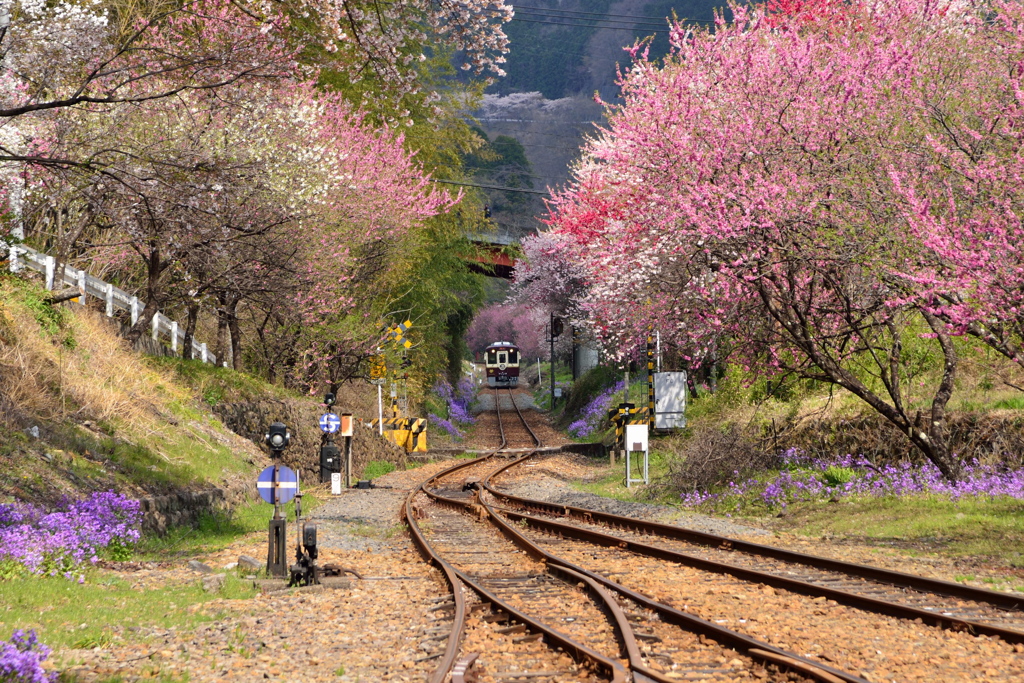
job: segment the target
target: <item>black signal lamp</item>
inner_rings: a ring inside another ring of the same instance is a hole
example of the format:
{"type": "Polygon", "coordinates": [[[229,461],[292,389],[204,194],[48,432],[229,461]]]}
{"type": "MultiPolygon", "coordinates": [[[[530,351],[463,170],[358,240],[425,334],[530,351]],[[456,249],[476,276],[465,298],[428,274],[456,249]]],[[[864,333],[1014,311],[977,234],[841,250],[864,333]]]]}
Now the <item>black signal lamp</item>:
{"type": "Polygon", "coordinates": [[[269,446],[271,450],[278,453],[290,444],[290,433],[285,425],[280,422],[274,422],[268,428],[265,438],[265,443],[269,446]]]}
{"type": "Polygon", "coordinates": [[[336,398],[334,392],[327,392],[324,398],[324,404],[327,406],[331,406],[335,404],[336,398]]]}

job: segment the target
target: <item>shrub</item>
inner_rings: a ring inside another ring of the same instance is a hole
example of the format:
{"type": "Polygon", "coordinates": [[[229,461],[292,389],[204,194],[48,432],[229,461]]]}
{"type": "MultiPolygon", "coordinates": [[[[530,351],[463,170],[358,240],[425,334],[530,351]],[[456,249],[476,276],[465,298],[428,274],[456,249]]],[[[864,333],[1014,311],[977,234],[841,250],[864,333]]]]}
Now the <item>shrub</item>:
{"type": "Polygon", "coordinates": [[[672,455],[669,472],[669,483],[678,489],[690,491],[705,490],[722,485],[731,478],[743,473],[765,468],[774,458],[762,449],[750,433],[732,424],[724,430],[704,425],[698,427],[679,444],[672,455]]]}
{"type": "Polygon", "coordinates": [[[830,465],[824,472],[823,476],[826,482],[832,486],[837,486],[851,482],[856,476],[856,472],[851,468],[834,465],[830,465]]]}
{"type": "Polygon", "coordinates": [[[433,412],[428,414],[428,419],[430,423],[439,427],[447,432],[452,438],[461,439],[465,434],[458,425],[468,425],[476,422],[470,411],[470,406],[475,396],[475,387],[471,377],[465,377],[454,387],[442,377],[432,388],[433,394],[443,401],[446,409],[446,418],[433,412]]]}

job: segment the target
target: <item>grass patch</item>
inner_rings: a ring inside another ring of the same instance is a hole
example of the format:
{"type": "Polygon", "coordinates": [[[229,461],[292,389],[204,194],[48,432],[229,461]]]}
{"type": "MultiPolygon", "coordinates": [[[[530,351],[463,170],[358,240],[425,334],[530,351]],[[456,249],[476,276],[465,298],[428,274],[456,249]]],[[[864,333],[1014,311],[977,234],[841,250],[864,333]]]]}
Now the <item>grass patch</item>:
{"type": "Polygon", "coordinates": [[[154,357],[148,360],[156,367],[173,373],[175,377],[190,387],[210,405],[215,406],[229,397],[234,401],[261,398],[269,395],[279,398],[301,396],[297,393],[271,384],[259,378],[249,374],[195,360],[190,360],[174,357],[154,357]]]}
{"type": "Polygon", "coordinates": [[[0,601],[5,607],[0,613],[0,632],[9,634],[15,629],[34,629],[45,644],[54,648],[87,648],[102,647],[130,635],[133,627],[186,628],[212,618],[185,608],[219,598],[242,599],[251,597],[256,593],[251,584],[228,574],[222,593],[204,593],[198,578],[188,583],[147,590],[134,589],[129,582],[108,572],[89,570],[86,583],[80,584],[60,578],[32,576],[18,580],[0,582],[0,601]],[[112,624],[123,630],[123,636],[112,629],[112,624]]]}
{"type": "Polygon", "coordinates": [[[958,502],[939,495],[920,495],[897,498],[848,498],[837,504],[822,502],[790,503],[785,516],[773,522],[773,527],[813,536],[831,533],[875,543],[882,543],[926,550],[953,557],[978,556],[996,559],[1015,567],[1024,567],[1024,502],[1007,498],[961,498],[958,502]]]}
{"type": "MultiPolygon", "coordinates": [[[[575,489],[596,495],[621,501],[669,504],[675,504],[679,501],[672,495],[663,495],[661,491],[635,483],[631,488],[626,488],[625,465],[623,460],[617,458],[615,465],[594,463],[594,478],[589,481],[571,483],[575,489]]],[[[669,467],[669,455],[657,450],[650,450],[649,475],[652,483],[665,476],[669,467]]],[[[634,479],[642,476],[642,455],[639,463],[634,459],[632,463],[634,479]]]]}
{"type": "Polygon", "coordinates": [[[366,466],[362,474],[362,478],[371,480],[385,475],[396,470],[395,464],[384,461],[370,461],[366,466]]]}

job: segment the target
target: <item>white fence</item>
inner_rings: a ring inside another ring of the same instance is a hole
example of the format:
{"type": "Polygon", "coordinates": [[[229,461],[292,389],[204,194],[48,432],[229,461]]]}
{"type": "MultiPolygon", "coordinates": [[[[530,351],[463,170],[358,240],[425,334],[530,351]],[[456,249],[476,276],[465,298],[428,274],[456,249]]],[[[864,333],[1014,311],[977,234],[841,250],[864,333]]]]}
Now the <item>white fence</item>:
{"type": "MultiPolygon", "coordinates": [[[[79,288],[78,302],[84,306],[88,295],[105,301],[107,317],[112,317],[115,310],[130,311],[132,326],[136,323],[145,305],[135,296],[131,296],[109,283],[87,274],[84,270],[73,268],[65,264],[59,279],[63,284],[79,288]]],[[[46,290],[53,290],[58,277],[55,272],[55,258],[21,245],[11,245],[10,250],[10,272],[18,272],[25,267],[44,273],[46,290]]],[[[151,336],[156,342],[162,336],[170,338],[171,351],[178,352],[184,345],[184,332],[177,322],[156,311],[151,321],[151,336]]],[[[198,343],[192,339],[193,357],[216,365],[216,357],[208,351],[206,343],[198,343]]]]}

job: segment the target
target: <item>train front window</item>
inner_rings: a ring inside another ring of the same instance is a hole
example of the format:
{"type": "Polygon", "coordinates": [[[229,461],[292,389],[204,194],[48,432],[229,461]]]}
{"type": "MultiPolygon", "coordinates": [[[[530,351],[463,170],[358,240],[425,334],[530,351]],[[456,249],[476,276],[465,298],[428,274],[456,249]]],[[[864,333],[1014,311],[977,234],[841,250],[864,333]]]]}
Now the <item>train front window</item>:
{"type": "Polygon", "coordinates": [[[501,364],[506,364],[507,362],[507,353],[503,351],[498,353],[498,363],[501,364]]]}
{"type": "Polygon", "coordinates": [[[509,350],[508,355],[508,363],[514,365],[518,363],[518,354],[516,350],[509,350]]]}
{"type": "Polygon", "coordinates": [[[494,365],[498,363],[498,355],[496,350],[489,350],[487,354],[487,364],[494,365]]]}

